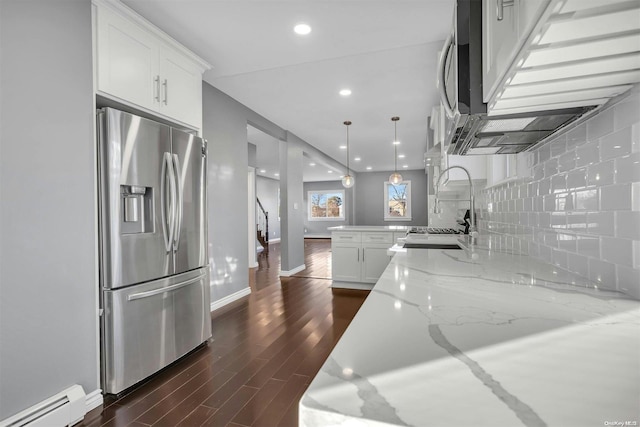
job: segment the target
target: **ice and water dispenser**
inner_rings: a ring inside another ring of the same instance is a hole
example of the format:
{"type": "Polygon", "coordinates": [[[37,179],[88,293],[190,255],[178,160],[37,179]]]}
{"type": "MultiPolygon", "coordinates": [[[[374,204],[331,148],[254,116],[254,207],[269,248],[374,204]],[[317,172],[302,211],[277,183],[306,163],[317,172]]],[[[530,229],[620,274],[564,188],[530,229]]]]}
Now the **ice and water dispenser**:
{"type": "Polygon", "coordinates": [[[148,187],[132,185],[121,185],[121,230],[123,234],[148,233],[153,233],[153,219],[152,188],[148,187]]]}

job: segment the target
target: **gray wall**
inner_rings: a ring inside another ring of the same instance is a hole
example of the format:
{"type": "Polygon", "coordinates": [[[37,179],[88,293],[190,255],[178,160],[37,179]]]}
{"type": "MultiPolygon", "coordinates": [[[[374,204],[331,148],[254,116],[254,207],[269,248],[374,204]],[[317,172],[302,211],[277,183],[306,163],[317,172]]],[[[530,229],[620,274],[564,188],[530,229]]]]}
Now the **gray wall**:
{"type": "Polygon", "coordinates": [[[203,136],[208,142],[208,196],[209,218],[208,226],[209,242],[209,256],[211,267],[211,300],[216,301],[248,287],[248,232],[247,228],[248,206],[248,169],[249,153],[247,139],[247,123],[278,139],[284,140],[286,136],[283,130],[214,87],[203,82],[203,136]]]}
{"type": "Polygon", "coordinates": [[[256,176],[256,193],[262,204],[269,216],[269,240],[281,239],[280,222],[278,216],[278,200],[279,182],[280,181],[260,176],[256,176]]]}
{"type": "Polygon", "coordinates": [[[356,176],[355,193],[356,206],[355,225],[427,225],[427,176],[424,170],[400,170],[404,180],[411,180],[411,199],[412,221],[384,221],[384,191],[383,182],[388,181],[389,175],[394,171],[360,173],[356,176]]]}
{"type": "Polygon", "coordinates": [[[92,80],[91,9],[90,0],[1,0],[0,5],[0,50],[2,69],[0,80],[0,110],[2,114],[0,143],[0,419],[4,419],[76,383],[88,393],[98,389],[96,250],[94,164],[94,106],[92,80]]]}
{"type": "Polygon", "coordinates": [[[282,224],[281,229],[282,240],[281,247],[281,271],[290,271],[304,266],[304,227],[303,216],[305,211],[303,197],[303,151],[301,146],[304,142],[288,131],[286,141],[280,141],[280,180],[281,208],[280,212],[282,224]]]}
{"type": "MultiPolygon", "coordinates": [[[[323,236],[330,237],[330,231],[327,230],[328,227],[353,224],[355,208],[354,195],[354,186],[350,189],[345,189],[342,185],[341,181],[325,181],[323,182],[306,182],[303,187],[304,207],[305,208],[304,217],[305,236],[318,237],[323,236]],[[309,221],[308,216],[308,191],[322,191],[325,190],[345,190],[345,221],[309,221]]],[[[356,176],[356,182],[358,182],[358,176],[356,176]]]]}

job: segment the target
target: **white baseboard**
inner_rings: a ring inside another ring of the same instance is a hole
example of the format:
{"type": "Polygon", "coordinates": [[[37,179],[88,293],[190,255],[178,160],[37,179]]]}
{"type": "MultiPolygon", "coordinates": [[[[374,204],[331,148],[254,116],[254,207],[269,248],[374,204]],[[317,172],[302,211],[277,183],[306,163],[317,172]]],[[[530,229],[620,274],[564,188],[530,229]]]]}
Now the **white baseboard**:
{"type": "Polygon", "coordinates": [[[332,281],[332,288],[350,289],[361,290],[372,290],[375,284],[371,283],[347,282],[336,281],[332,281]]]}
{"type": "Polygon", "coordinates": [[[279,276],[284,277],[288,277],[293,275],[299,272],[304,270],[306,267],[305,263],[291,270],[281,270],[279,274],[279,276]]]}
{"type": "Polygon", "coordinates": [[[319,238],[323,239],[328,238],[326,239],[331,238],[331,235],[329,234],[306,234],[305,233],[304,238],[319,238]]]}
{"type": "Polygon", "coordinates": [[[223,307],[228,304],[237,300],[251,293],[250,286],[243,289],[232,294],[210,303],[210,311],[214,311],[223,307]]]}
{"type": "Polygon", "coordinates": [[[275,243],[279,243],[281,240],[281,238],[272,238],[274,239],[270,239],[268,243],[270,244],[275,243]]]}
{"type": "Polygon", "coordinates": [[[85,396],[86,413],[98,407],[103,404],[104,399],[103,398],[102,389],[97,389],[90,393],[85,396]]]}

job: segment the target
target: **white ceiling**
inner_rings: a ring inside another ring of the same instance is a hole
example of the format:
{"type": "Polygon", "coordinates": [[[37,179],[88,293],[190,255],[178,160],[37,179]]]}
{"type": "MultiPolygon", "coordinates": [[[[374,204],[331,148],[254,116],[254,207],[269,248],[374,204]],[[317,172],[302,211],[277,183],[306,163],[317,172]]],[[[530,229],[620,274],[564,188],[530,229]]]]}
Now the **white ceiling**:
{"type": "MultiPolygon", "coordinates": [[[[435,84],[437,54],[452,24],[453,0],[292,0],[286,1],[250,0],[122,0],[129,6],[213,65],[204,77],[206,81],[270,120],[293,133],[341,163],[346,164],[346,152],[338,147],[346,142],[343,122],[351,119],[350,136],[351,168],[361,173],[370,165],[373,171],[394,169],[392,116],[399,116],[398,129],[398,153],[406,156],[398,161],[398,169],[422,169],[429,113],[438,100],[435,84]],[[312,32],[306,36],[296,35],[292,29],[299,22],[311,24],[312,32]],[[350,97],[341,97],[337,92],[346,86],[353,91],[350,97]]],[[[267,168],[258,156],[258,168],[267,168]]]]}

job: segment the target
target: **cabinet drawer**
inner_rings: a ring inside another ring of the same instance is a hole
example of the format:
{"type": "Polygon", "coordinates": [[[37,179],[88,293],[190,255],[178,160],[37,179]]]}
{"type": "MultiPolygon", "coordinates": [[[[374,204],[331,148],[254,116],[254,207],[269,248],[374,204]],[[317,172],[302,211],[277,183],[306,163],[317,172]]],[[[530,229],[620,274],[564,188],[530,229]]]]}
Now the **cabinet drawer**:
{"type": "Polygon", "coordinates": [[[393,232],[362,232],[362,243],[393,243],[393,232]]]}
{"type": "Polygon", "coordinates": [[[361,242],[361,234],[363,233],[357,232],[343,232],[332,232],[332,243],[351,242],[361,242]]]}

